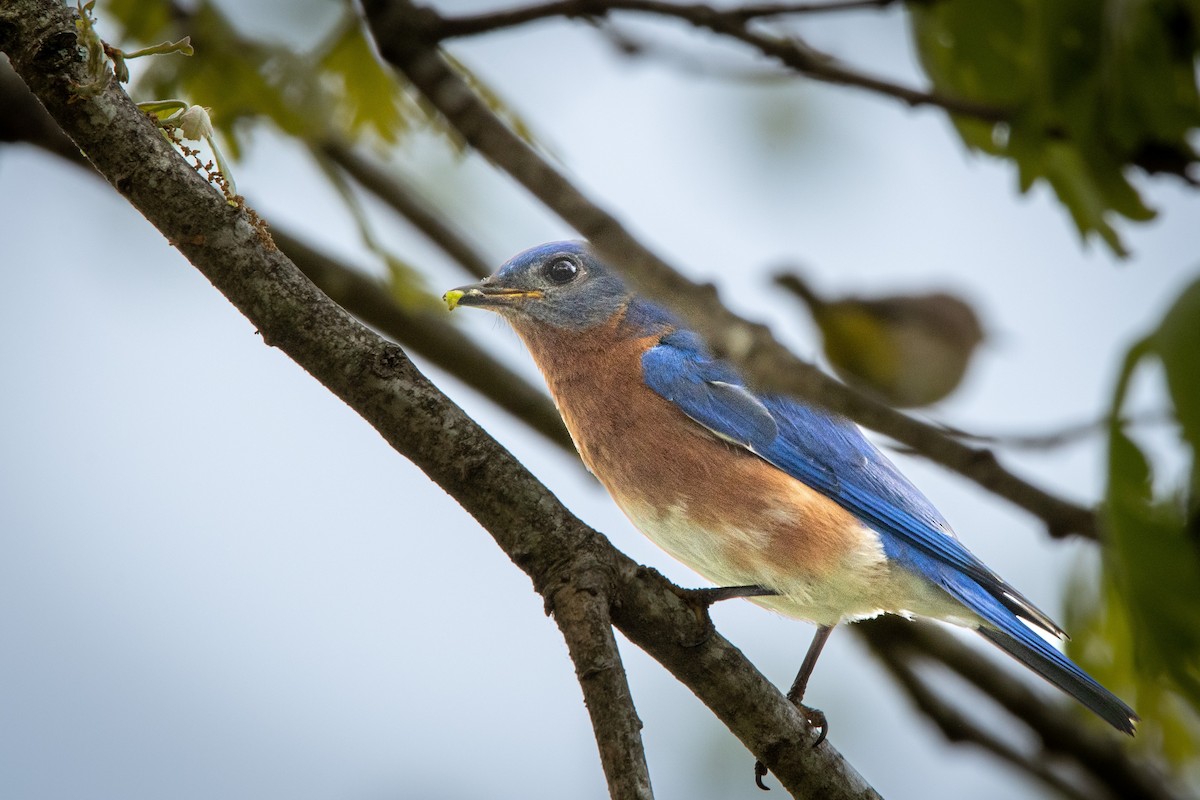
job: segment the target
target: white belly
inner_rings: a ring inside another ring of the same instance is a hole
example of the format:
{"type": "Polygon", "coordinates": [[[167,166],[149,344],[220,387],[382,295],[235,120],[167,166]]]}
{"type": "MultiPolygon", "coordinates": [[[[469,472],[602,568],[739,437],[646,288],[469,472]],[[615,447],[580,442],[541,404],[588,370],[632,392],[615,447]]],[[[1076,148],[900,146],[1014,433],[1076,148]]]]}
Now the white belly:
{"type": "Polygon", "coordinates": [[[935,618],[974,628],[978,623],[974,615],[935,586],[911,572],[888,563],[878,533],[860,523],[848,533],[854,544],[842,557],[836,569],[819,572],[780,568],[780,559],[773,558],[768,547],[770,539],[756,531],[725,526],[718,529],[703,529],[689,522],[682,508],[675,507],[662,512],[644,507],[621,507],[637,528],[670,555],[718,586],[758,585],[775,590],[779,596],[752,598],[752,602],[790,617],[828,625],[874,617],[884,613],[935,618]]]}

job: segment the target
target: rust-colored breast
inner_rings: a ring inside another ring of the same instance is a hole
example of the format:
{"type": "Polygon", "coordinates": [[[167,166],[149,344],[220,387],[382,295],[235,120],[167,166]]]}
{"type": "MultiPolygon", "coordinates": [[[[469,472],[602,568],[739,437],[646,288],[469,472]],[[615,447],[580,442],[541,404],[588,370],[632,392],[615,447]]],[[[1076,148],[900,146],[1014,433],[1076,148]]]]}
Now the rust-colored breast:
{"type": "Polygon", "coordinates": [[[584,332],[517,326],[517,330],[539,365],[583,459],[621,507],[651,538],[656,538],[644,523],[647,508],[682,512],[698,534],[725,540],[718,557],[751,575],[759,575],[767,566],[773,571],[819,575],[836,571],[850,550],[861,544],[847,533],[863,529],[860,522],[824,496],[742,448],[720,440],[650,388],[643,381],[641,357],[660,337],[626,338],[616,321],[609,325],[584,332]]]}

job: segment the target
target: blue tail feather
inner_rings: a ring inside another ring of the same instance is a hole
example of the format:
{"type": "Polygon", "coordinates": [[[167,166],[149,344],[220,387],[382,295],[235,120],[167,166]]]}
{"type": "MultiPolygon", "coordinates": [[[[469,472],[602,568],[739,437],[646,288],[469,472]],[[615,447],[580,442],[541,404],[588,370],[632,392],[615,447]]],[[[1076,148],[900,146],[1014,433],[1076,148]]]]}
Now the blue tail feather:
{"type": "Polygon", "coordinates": [[[988,625],[977,629],[981,635],[1048,681],[1072,696],[1118,730],[1133,735],[1138,717],[1131,708],[1093,679],[1078,666],[1022,622],[1007,607],[966,576],[954,576],[949,580],[939,582],[946,591],[982,618],[988,625]]]}

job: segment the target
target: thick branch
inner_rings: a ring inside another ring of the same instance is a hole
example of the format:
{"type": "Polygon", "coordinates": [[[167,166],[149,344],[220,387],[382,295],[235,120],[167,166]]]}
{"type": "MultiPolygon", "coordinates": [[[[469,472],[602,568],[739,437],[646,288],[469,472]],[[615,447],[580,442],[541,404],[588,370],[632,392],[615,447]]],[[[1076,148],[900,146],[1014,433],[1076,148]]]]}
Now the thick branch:
{"type": "Polygon", "coordinates": [[[407,309],[394,301],[379,283],[310,246],[284,230],[274,228],[274,239],[283,251],[318,287],[352,314],[430,361],[481,393],[555,444],[573,453],[573,444],[553,404],[545,393],[494,359],[448,321],[444,314],[407,309]]]}
{"type": "Polygon", "coordinates": [[[471,145],[514,178],[584,236],[640,290],[674,309],[719,352],[739,364],[744,374],[763,390],[797,395],[847,416],[908,446],[928,458],[959,472],[1043,519],[1053,536],[1080,535],[1097,538],[1096,518],[1089,510],[1054,496],[1005,470],[990,451],[973,448],[947,437],[935,427],[920,422],[849,389],[793,355],[762,325],[749,322],[726,310],[713,287],[691,282],[640,243],[610,214],[595,204],[536,152],[504,125],[422,36],[428,10],[416,8],[409,0],[365,0],[364,7],[383,56],[394,63],[471,145]]]}
{"type": "Polygon", "coordinates": [[[112,80],[95,91],[78,91],[98,77],[86,74],[71,12],[54,0],[10,0],[0,7],[0,48],[61,127],[87,155],[99,172],[175,245],[257,328],[265,342],[282,350],[373,425],[396,450],[406,456],[474,515],[546,598],[585,574],[613,582],[614,620],[629,637],[661,661],[699,696],[796,797],[868,798],[877,796],[828,743],[811,749],[808,727],[797,711],[733,646],[714,632],[698,646],[690,646],[702,629],[694,614],[661,577],[640,568],[570,514],[529,472],[421,375],[400,349],[356,322],[305,278],[242,209],[235,209],[184,162],[155,127],[112,80]]]}

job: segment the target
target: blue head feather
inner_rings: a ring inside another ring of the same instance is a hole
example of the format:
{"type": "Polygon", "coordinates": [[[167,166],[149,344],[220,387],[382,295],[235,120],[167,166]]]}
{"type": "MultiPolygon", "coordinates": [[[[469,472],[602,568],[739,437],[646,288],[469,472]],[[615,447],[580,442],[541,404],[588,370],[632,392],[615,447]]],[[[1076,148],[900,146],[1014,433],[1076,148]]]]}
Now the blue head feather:
{"type": "Polygon", "coordinates": [[[489,286],[538,293],[499,310],[509,316],[566,329],[582,330],[604,323],[628,306],[633,298],[632,293],[618,275],[597,259],[585,242],[565,241],[540,245],[518,254],[503,265],[485,284],[489,286]],[[555,282],[548,271],[553,264],[564,260],[569,261],[578,270],[568,282],[555,282]]]}

